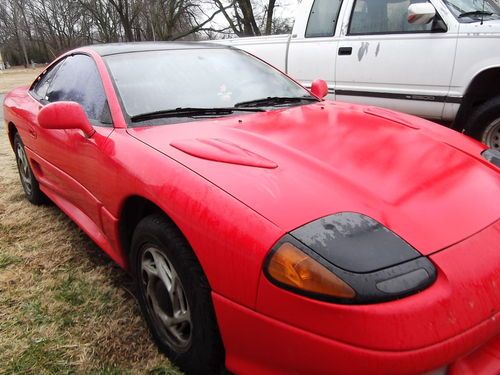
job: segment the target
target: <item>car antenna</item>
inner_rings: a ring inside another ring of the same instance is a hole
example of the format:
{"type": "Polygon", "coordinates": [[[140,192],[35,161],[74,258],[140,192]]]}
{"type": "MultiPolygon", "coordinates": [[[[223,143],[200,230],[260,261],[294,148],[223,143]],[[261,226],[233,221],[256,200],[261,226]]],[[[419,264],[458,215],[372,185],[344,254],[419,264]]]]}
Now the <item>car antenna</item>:
{"type": "Polygon", "coordinates": [[[481,25],[485,24],[484,23],[484,17],[485,5],[485,1],[487,0],[483,0],[482,5],[481,21],[481,25]]]}

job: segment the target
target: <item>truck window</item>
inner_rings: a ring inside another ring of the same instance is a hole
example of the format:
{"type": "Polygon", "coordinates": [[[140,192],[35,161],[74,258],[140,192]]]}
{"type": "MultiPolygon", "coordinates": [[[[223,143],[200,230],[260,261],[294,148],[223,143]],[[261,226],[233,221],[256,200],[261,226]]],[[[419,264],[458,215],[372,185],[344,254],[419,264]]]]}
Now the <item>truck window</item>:
{"type": "Polygon", "coordinates": [[[423,3],[429,1],[423,0],[356,0],[351,17],[349,32],[350,35],[382,34],[424,32],[429,32],[433,31],[433,26],[441,19],[437,14],[434,21],[424,25],[415,25],[411,24],[407,21],[409,5],[413,3],[423,3]]]}
{"type": "Polygon", "coordinates": [[[334,36],[338,17],[342,1],[343,0],[315,0],[310,14],[305,35],[306,38],[317,37],[330,37],[334,36]]]}

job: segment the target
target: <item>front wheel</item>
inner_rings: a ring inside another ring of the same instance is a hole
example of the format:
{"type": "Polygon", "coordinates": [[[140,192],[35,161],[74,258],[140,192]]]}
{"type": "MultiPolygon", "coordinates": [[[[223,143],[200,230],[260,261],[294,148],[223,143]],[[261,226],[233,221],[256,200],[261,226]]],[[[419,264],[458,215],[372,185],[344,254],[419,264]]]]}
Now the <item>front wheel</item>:
{"type": "Polygon", "coordinates": [[[500,97],[496,97],[477,107],[470,117],[469,120],[469,129],[472,129],[471,134],[472,136],[486,145],[491,149],[500,150],[500,97]]]}
{"type": "Polygon", "coordinates": [[[143,314],[154,339],[161,350],[177,365],[185,372],[191,374],[219,374],[224,372],[224,351],[218,329],[211,297],[211,293],[208,282],[198,261],[187,242],[177,228],[164,215],[156,214],[142,219],[134,232],[132,243],[131,264],[138,291],[138,300],[143,314]]]}
{"type": "Polygon", "coordinates": [[[40,189],[37,181],[34,176],[25,151],[24,145],[18,133],[16,133],[14,137],[14,148],[18,170],[21,182],[25,195],[29,202],[33,204],[38,205],[45,203],[47,199],[46,197],[40,189]]]}

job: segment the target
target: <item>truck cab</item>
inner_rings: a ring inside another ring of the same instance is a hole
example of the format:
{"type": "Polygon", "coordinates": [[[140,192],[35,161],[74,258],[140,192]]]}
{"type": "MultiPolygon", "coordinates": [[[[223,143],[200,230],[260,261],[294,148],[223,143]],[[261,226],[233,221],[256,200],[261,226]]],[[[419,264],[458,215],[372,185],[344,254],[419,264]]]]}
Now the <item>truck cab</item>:
{"type": "Polygon", "coordinates": [[[380,106],[446,123],[455,129],[468,134],[496,149],[500,148],[500,9],[496,0],[475,1],[466,0],[303,0],[298,8],[292,35],[235,39],[222,41],[245,50],[269,62],[308,87],[316,77],[327,80],[331,99],[380,106]]]}

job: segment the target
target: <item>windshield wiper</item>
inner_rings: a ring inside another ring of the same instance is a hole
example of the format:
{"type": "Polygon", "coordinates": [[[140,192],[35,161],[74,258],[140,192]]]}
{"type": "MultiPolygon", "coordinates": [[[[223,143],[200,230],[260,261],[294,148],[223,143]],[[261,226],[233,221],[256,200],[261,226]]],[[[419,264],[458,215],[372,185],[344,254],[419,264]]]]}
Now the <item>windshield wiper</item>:
{"type": "Polygon", "coordinates": [[[249,107],[270,106],[279,105],[283,104],[298,103],[304,101],[311,101],[318,102],[319,99],[309,96],[304,96],[302,97],[270,97],[246,101],[235,104],[235,107],[239,108],[244,107],[249,107]]]}
{"type": "Polygon", "coordinates": [[[144,113],[132,116],[131,117],[131,122],[139,122],[158,118],[179,117],[209,116],[223,116],[232,114],[235,112],[263,112],[263,109],[251,108],[237,108],[233,107],[221,108],[206,108],[184,107],[173,109],[156,111],[154,112],[144,113]]]}
{"type": "Polygon", "coordinates": [[[490,16],[494,14],[495,13],[479,10],[475,10],[477,11],[471,11],[462,13],[457,17],[459,18],[475,16],[490,16]]]}

